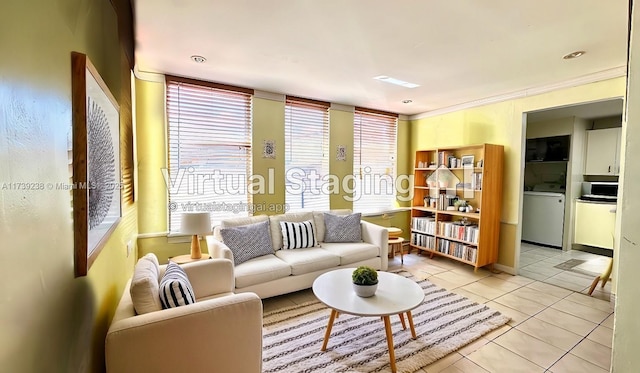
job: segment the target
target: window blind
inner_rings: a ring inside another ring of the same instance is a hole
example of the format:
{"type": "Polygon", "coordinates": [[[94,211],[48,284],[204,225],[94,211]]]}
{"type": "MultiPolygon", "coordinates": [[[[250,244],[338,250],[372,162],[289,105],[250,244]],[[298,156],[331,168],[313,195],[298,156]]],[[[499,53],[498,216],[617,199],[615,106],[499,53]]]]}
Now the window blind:
{"type": "Polygon", "coordinates": [[[353,209],[357,211],[372,211],[390,208],[395,206],[396,148],[397,138],[397,115],[373,111],[366,109],[356,108],[354,115],[354,172],[355,176],[353,209]]]}
{"type": "Polygon", "coordinates": [[[165,176],[169,198],[169,231],[179,232],[182,212],[193,211],[209,211],[213,222],[232,216],[250,216],[251,194],[247,192],[248,177],[251,173],[251,117],[252,91],[244,89],[174,77],[167,77],[166,98],[168,125],[168,154],[169,168],[165,176]]]}
{"type": "Polygon", "coordinates": [[[329,210],[329,195],[321,191],[322,182],[321,178],[329,173],[329,103],[287,96],[285,106],[285,138],[286,202],[291,210],[303,209],[324,210],[329,210]]]}

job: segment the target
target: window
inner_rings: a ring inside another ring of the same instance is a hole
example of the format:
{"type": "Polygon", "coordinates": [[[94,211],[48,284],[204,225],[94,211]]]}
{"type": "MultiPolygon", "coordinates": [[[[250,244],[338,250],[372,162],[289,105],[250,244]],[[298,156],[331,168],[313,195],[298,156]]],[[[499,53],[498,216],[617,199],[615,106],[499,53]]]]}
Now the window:
{"type": "Polygon", "coordinates": [[[321,191],[322,177],[329,174],[329,103],[287,96],[285,107],[285,153],[286,187],[286,202],[291,210],[302,209],[329,210],[329,195],[321,191]]]}
{"type": "Polygon", "coordinates": [[[181,212],[190,211],[209,211],[213,222],[231,216],[250,216],[251,195],[247,190],[248,177],[251,173],[251,116],[252,90],[167,76],[166,98],[168,122],[169,162],[169,169],[164,175],[169,195],[169,230],[177,233],[180,229],[181,212]]]}
{"type": "Polygon", "coordinates": [[[396,144],[397,132],[397,114],[384,113],[366,109],[356,108],[354,116],[354,170],[355,180],[354,184],[353,207],[355,211],[371,211],[395,207],[396,144]]]}

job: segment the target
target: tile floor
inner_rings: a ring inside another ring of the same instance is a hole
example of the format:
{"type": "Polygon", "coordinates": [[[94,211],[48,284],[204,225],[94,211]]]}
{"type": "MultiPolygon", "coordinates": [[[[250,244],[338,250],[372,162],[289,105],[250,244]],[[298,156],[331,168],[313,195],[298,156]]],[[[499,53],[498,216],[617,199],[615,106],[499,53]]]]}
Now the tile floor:
{"type": "MultiPolygon", "coordinates": [[[[511,317],[509,323],[422,369],[418,373],[494,372],[499,373],[510,372],[586,372],[593,373],[610,371],[613,318],[613,311],[609,302],[525,277],[505,274],[493,274],[486,270],[473,271],[472,267],[444,258],[435,257],[433,259],[413,253],[404,255],[404,265],[400,264],[399,256],[390,260],[389,270],[404,268],[419,278],[427,278],[435,284],[489,306],[511,317]]],[[[282,296],[263,300],[265,312],[316,299],[310,289],[282,296]]]]}
{"type": "MultiPolygon", "coordinates": [[[[576,259],[585,260],[586,262],[577,267],[600,275],[608,266],[609,258],[587,252],[575,250],[571,250],[564,252],[562,250],[521,242],[520,267],[519,275],[546,283],[559,286],[580,293],[587,294],[595,276],[557,268],[554,266],[572,259],[576,259]]],[[[611,283],[609,280],[603,289],[600,283],[593,292],[592,296],[599,299],[610,300],[611,293],[611,283]]]]}

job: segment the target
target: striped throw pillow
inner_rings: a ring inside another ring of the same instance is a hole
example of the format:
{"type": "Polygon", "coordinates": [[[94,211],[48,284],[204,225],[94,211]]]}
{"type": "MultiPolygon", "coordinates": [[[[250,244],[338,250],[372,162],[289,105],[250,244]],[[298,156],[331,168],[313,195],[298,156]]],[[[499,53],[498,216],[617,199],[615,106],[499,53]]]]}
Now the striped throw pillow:
{"type": "Polygon", "coordinates": [[[317,246],[317,242],[314,224],[311,220],[300,222],[280,222],[283,241],[283,249],[290,249],[307,248],[317,246]]]}
{"type": "Polygon", "coordinates": [[[176,263],[170,261],[167,266],[165,274],[160,282],[159,289],[160,298],[163,309],[172,308],[195,303],[195,297],[193,289],[184,270],[176,263]]]}

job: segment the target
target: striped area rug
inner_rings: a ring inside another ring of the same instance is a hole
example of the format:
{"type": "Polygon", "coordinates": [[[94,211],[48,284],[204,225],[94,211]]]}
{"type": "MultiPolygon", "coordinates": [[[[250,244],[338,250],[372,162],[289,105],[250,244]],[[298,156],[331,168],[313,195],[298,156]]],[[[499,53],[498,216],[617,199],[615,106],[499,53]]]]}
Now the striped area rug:
{"type": "MultiPolygon", "coordinates": [[[[379,318],[363,317],[341,314],[335,321],[326,351],[320,351],[330,312],[322,303],[314,301],[264,314],[263,349],[263,373],[288,372],[390,372],[389,358],[383,321],[379,318]]],[[[403,330],[398,316],[391,317],[397,368],[397,372],[414,372],[475,340],[485,334],[507,323],[509,318],[483,304],[476,303],[464,297],[447,291],[426,280],[421,280],[417,283],[425,290],[425,301],[412,312],[417,338],[413,340],[409,329],[403,330]]],[[[399,271],[400,275],[413,279],[409,272],[399,271]]]]}

